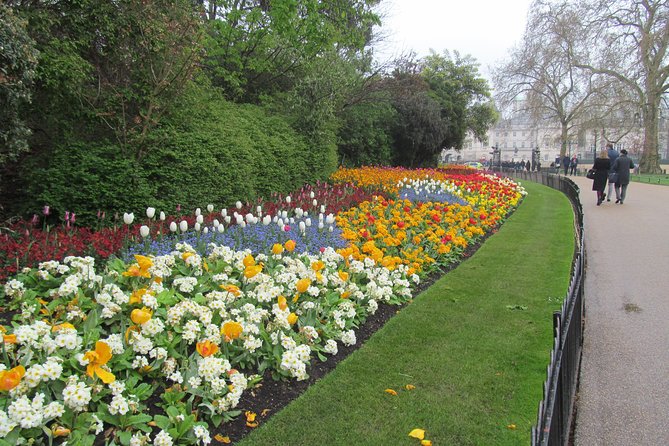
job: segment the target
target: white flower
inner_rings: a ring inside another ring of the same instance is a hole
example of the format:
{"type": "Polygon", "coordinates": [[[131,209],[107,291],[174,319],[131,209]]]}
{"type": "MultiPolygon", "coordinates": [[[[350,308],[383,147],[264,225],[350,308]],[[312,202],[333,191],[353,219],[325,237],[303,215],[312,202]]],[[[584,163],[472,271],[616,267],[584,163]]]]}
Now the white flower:
{"type": "Polygon", "coordinates": [[[181,231],[182,232],[186,232],[188,229],[188,223],[186,220],[182,220],[179,224],[179,228],[181,231]]]}
{"type": "Polygon", "coordinates": [[[235,205],[237,209],[241,209],[242,208],[242,204],[241,201],[237,201],[235,205]]]}
{"type": "Polygon", "coordinates": [[[140,228],[140,235],[144,238],[148,237],[150,233],[150,230],[148,226],[144,225],[143,224],[140,228]]]}
{"type": "Polygon", "coordinates": [[[162,210],[159,217],[161,221],[165,221],[166,220],[166,216],[164,212],[162,210]]]}
{"type": "Polygon", "coordinates": [[[156,436],[153,442],[153,446],[172,446],[173,444],[173,440],[169,433],[165,431],[161,430],[156,436]]]}
{"type": "Polygon", "coordinates": [[[176,232],[177,230],[177,226],[176,222],[171,222],[169,226],[170,231],[172,232],[176,232]]]}
{"type": "Polygon", "coordinates": [[[134,219],[134,214],[132,213],[124,213],[123,218],[124,223],[128,225],[132,224],[132,223],[134,219]]]}
{"type": "Polygon", "coordinates": [[[149,219],[151,219],[155,216],[156,210],[155,208],[151,207],[147,207],[146,212],[146,214],[149,219]]]}
{"type": "Polygon", "coordinates": [[[63,391],[63,400],[66,406],[67,406],[75,411],[83,411],[91,400],[91,388],[86,386],[83,382],[79,382],[76,377],[71,377],[68,382],[68,384],[63,391]]]}
{"type": "Polygon", "coordinates": [[[209,433],[205,426],[201,425],[196,425],[193,427],[193,431],[196,437],[200,440],[203,445],[206,445],[211,443],[211,438],[209,433]]]}
{"type": "Polygon", "coordinates": [[[208,204],[207,207],[207,211],[210,213],[212,213],[214,209],[214,208],[213,204],[208,204]]]}
{"type": "Polygon", "coordinates": [[[341,335],[341,340],[344,345],[349,346],[354,345],[356,342],[356,338],[354,330],[350,330],[343,332],[341,335]]]}
{"type": "Polygon", "coordinates": [[[329,339],[326,343],[324,347],[324,351],[329,354],[335,355],[338,353],[338,349],[336,341],[332,339],[329,339]]]}
{"type": "Polygon", "coordinates": [[[108,407],[109,414],[116,415],[116,414],[125,415],[129,411],[129,407],[128,402],[121,394],[116,394],[113,398],[111,402],[108,407]]]}

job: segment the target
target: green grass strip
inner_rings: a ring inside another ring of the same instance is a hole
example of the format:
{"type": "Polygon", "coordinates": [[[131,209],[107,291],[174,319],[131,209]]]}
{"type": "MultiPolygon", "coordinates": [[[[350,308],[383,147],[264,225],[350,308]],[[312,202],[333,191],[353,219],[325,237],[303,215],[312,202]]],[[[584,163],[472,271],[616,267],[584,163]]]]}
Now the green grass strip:
{"type": "Polygon", "coordinates": [[[630,177],[630,181],[651,184],[656,184],[660,185],[669,186],[669,175],[661,174],[632,174],[630,177]]]}
{"type": "Polygon", "coordinates": [[[420,295],[331,373],[245,438],[239,445],[419,445],[419,441],[407,436],[412,429],[421,427],[434,445],[513,445],[528,444],[543,386],[552,343],[552,312],[558,309],[567,289],[574,246],[573,214],[567,198],[555,190],[527,182],[528,196],[511,218],[475,254],[420,295]],[[387,387],[397,390],[397,397],[384,392],[387,387]],[[407,384],[415,385],[415,390],[405,390],[407,384]]]}

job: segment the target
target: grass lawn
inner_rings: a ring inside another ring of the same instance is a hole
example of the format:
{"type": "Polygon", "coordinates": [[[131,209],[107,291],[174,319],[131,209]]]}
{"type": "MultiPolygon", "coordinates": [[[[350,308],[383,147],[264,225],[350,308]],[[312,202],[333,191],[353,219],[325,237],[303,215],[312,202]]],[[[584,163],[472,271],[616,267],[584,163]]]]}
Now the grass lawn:
{"type": "Polygon", "coordinates": [[[422,428],[433,445],[528,445],[531,426],[535,421],[552,344],[552,312],[558,309],[567,289],[573,250],[573,216],[569,202],[561,193],[535,183],[524,183],[529,194],[514,215],[475,254],[420,295],[393,318],[366,343],[300,397],[258,427],[237,445],[417,445],[421,442],[407,436],[413,428],[422,428]],[[396,397],[383,391],[389,388],[396,390],[396,397]],[[413,385],[416,389],[406,390],[405,385],[413,385]]]}

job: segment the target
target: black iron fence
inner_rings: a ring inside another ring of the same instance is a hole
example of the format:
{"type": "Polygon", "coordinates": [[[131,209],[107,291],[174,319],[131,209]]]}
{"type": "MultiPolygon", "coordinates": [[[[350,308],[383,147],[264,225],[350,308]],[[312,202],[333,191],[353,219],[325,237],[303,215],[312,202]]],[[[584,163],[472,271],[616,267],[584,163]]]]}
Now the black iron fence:
{"type": "Polygon", "coordinates": [[[574,405],[580,367],[583,339],[584,306],[585,250],[583,236],[583,212],[579,197],[579,187],[567,177],[543,172],[526,172],[508,170],[503,173],[508,176],[540,183],[561,191],[569,198],[574,209],[576,241],[569,288],[561,310],[554,313],[553,317],[554,335],[554,343],[543,391],[543,398],[539,406],[536,426],[531,429],[531,446],[563,446],[568,444],[574,411],[574,405]]]}

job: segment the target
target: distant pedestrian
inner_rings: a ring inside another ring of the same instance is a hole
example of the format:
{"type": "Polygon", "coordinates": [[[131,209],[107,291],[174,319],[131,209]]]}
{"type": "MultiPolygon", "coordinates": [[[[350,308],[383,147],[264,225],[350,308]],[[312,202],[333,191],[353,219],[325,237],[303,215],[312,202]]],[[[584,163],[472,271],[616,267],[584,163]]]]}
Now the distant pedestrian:
{"type": "Polygon", "coordinates": [[[525,165],[525,169],[529,172],[531,169],[531,163],[528,159],[528,161],[526,161],[525,165]]]}
{"type": "MultiPolygon", "coordinates": [[[[612,167],[619,155],[619,153],[613,148],[613,144],[612,143],[608,143],[606,147],[607,149],[607,153],[612,167]]],[[[612,195],[614,184],[610,182],[608,184],[608,196],[607,201],[610,201],[610,198],[612,195]]]]}
{"type": "Polygon", "coordinates": [[[564,170],[564,174],[567,175],[569,170],[570,162],[570,158],[565,154],[562,160],[562,166],[564,170]]]}
{"type": "Polygon", "coordinates": [[[570,165],[570,174],[575,176],[577,168],[578,164],[578,159],[576,155],[575,155],[571,158],[570,165]]]}
{"type": "Polygon", "coordinates": [[[595,171],[595,175],[593,182],[592,190],[597,192],[597,206],[601,205],[606,195],[604,192],[606,185],[610,168],[610,162],[607,150],[602,150],[596,158],[592,167],[595,171]]]}
{"type": "Polygon", "coordinates": [[[627,155],[627,151],[623,148],[620,152],[620,156],[616,159],[611,170],[617,173],[617,179],[615,183],[616,203],[623,204],[626,196],[626,192],[630,179],[630,169],[634,169],[635,165],[631,159],[627,155]]]}

